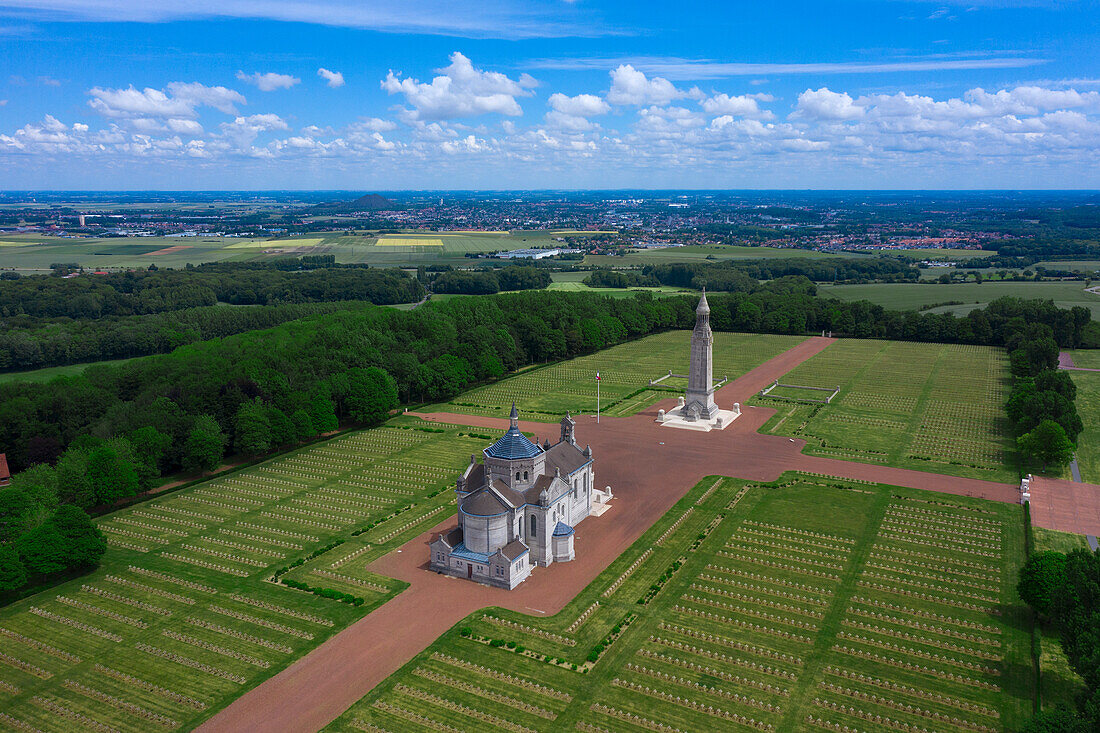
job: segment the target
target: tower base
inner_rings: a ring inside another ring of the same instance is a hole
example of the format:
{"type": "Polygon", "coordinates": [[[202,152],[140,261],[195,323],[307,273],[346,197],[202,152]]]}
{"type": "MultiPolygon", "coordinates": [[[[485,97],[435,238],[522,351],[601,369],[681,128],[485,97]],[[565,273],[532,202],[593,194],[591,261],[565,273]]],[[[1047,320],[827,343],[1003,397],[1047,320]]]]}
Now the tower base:
{"type": "Polygon", "coordinates": [[[682,408],[679,407],[667,413],[659,412],[657,421],[661,426],[705,432],[709,432],[713,430],[723,430],[741,415],[740,405],[736,403],[733,410],[723,410],[719,409],[708,419],[697,418],[689,420],[682,412],[682,408]]]}

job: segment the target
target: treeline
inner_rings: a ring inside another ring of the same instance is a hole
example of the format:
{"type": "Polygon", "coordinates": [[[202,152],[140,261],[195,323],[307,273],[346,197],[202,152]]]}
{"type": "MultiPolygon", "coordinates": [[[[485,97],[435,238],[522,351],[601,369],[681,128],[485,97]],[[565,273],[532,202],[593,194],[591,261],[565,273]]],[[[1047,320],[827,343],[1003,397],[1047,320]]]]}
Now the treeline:
{"type": "Polygon", "coordinates": [[[544,289],[551,283],[551,277],[548,270],[532,266],[510,266],[498,269],[450,270],[437,273],[429,273],[432,290],[439,293],[479,295],[493,294],[503,291],[510,291],[544,289]]]}
{"type": "Polygon", "coordinates": [[[210,306],[150,315],[91,320],[48,322],[33,328],[8,328],[0,333],[0,371],[23,371],[47,367],[135,357],[168,352],[182,345],[273,326],[302,317],[341,310],[371,307],[370,303],[358,301],[287,304],[233,307],[210,306]]]}
{"type": "Polygon", "coordinates": [[[246,305],[364,300],[379,304],[416,302],[425,292],[419,282],[399,270],[333,267],[290,271],[272,267],[256,269],[234,265],[223,264],[178,270],[152,270],[71,277],[34,276],[0,281],[0,316],[11,326],[27,326],[44,319],[92,319],[160,313],[213,305],[218,302],[246,305]]]}
{"type": "Polygon", "coordinates": [[[708,291],[739,292],[750,292],[756,289],[758,282],[793,276],[801,276],[813,281],[855,283],[876,281],[881,282],[916,282],[920,276],[920,269],[907,262],[886,258],[784,259],[738,261],[675,263],[645,266],[639,271],[626,271],[603,269],[594,271],[584,282],[591,287],[649,287],[661,285],[699,289],[705,286],[708,291]]]}
{"type": "Polygon", "coordinates": [[[1100,576],[1100,554],[1083,549],[1077,549],[1065,554],[1053,550],[1032,554],[1021,571],[1017,589],[1021,598],[1035,611],[1041,623],[1055,630],[1070,667],[1084,681],[1084,689],[1076,696],[1076,709],[1044,704],[1043,709],[1022,729],[1023,733],[1088,733],[1100,729],[1100,586],[1097,581],[1100,576]]]}
{"type": "MultiPolygon", "coordinates": [[[[269,329],[186,345],[169,354],[119,364],[89,367],[82,375],[42,384],[0,384],[0,446],[16,471],[41,462],[53,463],[79,436],[122,437],[149,426],[172,437],[164,455],[143,458],[163,472],[199,466],[185,454],[196,420],[204,416],[217,424],[225,449],[262,453],[260,442],[241,439],[240,407],[257,401],[282,413],[267,412],[267,422],[282,431],[268,442],[273,445],[332,429],[335,417],[367,422],[385,410],[366,411],[362,402],[370,388],[381,390],[384,405],[446,399],[477,383],[527,364],[569,358],[662,329],[691,327],[695,297],[653,298],[648,292],[620,300],[591,294],[528,291],[489,299],[465,298],[434,302],[415,310],[363,309],[303,318],[269,329]],[[375,368],[393,380],[393,400],[386,380],[367,380],[359,370],[375,368]],[[282,417],[288,418],[295,429],[292,435],[282,417]]],[[[1088,309],[1061,310],[1049,302],[1002,298],[959,319],[951,315],[888,311],[871,303],[816,298],[814,285],[803,278],[780,278],[751,293],[715,294],[711,299],[713,328],[726,331],[802,334],[824,330],[847,336],[1010,346],[1015,357],[1017,338],[1031,343],[1031,330],[1041,325],[1056,349],[1080,346],[1090,322],[1088,309]]]]}
{"type": "Polygon", "coordinates": [[[1006,338],[1004,346],[1009,350],[1011,369],[1015,382],[1005,409],[1017,437],[1017,445],[1024,458],[1042,469],[1050,465],[1063,466],[1072,460],[1076,440],[1084,426],[1075,405],[1076,387],[1068,373],[1058,370],[1059,346],[1052,327],[1046,323],[1027,322],[1006,338]]]}

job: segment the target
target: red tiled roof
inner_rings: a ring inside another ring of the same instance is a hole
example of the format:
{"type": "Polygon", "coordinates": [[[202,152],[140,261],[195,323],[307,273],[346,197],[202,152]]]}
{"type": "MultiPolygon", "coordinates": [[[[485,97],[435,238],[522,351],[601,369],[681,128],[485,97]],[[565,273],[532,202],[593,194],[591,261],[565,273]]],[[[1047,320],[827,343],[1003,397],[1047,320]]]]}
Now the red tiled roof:
{"type": "Polygon", "coordinates": [[[7,484],[10,479],[10,474],[6,458],[6,454],[0,453],[0,485],[7,484]]]}

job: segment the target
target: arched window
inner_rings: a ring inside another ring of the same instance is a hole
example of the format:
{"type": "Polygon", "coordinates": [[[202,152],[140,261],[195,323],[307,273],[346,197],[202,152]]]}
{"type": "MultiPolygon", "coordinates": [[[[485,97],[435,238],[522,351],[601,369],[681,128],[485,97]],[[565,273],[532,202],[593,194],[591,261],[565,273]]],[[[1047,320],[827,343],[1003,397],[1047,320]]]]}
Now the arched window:
{"type": "Polygon", "coordinates": [[[529,472],[525,471],[523,473],[523,479],[524,481],[528,480],[528,473],[529,472]]]}
{"type": "Polygon", "coordinates": [[[537,517],[533,515],[530,518],[530,537],[537,537],[537,517]]]}
{"type": "Polygon", "coordinates": [[[518,481],[520,480],[520,473],[518,470],[516,473],[515,479],[518,481]]]}

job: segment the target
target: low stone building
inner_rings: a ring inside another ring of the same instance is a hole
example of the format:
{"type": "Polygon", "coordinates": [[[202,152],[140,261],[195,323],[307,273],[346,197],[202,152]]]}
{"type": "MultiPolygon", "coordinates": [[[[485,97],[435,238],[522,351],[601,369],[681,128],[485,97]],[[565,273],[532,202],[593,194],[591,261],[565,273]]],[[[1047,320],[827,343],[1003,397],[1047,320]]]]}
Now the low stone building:
{"type": "Polygon", "coordinates": [[[541,446],[524,436],[518,428],[518,412],[513,404],[510,428],[499,440],[483,451],[484,461],[479,463],[475,455],[456,483],[457,507],[457,526],[439,535],[430,544],[430,566],[435,571],[509,589],[524,581],[535,566],[574,559],[574,526],[591,514],[593,501],[594,465],[590,447],[580,448],[575,441],[575,422],[568,414],[561,421],[560,441],[551,445],[548,440],[541,446]]]}

